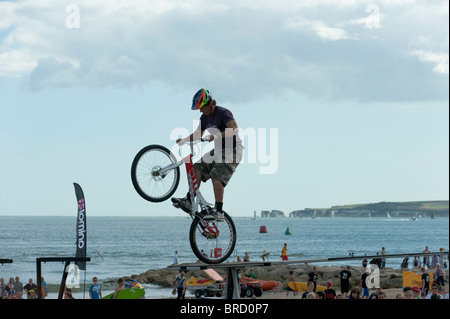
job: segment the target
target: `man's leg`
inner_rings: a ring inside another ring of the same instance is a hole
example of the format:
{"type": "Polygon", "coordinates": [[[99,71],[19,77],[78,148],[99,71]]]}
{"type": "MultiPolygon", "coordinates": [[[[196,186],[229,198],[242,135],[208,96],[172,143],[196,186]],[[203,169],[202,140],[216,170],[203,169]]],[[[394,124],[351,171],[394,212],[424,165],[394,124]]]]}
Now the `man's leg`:
{"type": "Polygon", "coordinates": [[[215,197],[215,201],[223,203],[224,189],[224,187],[222,182],[214,178],[211,178],[213,184],[213,188],[215,197]]]}
{"type": "Polygon", "coordinates": [[[222,211],[223,205],[223,199],[224,191],[224,187],[222,182],[214,178],[211,178],[213,184],[213,188],[215,197],[215,204],[216,208],[218,211],[222,211]]]}
{"type": "MultiPolygon", "coordinates": [[[[173,203],[173,204],[176,208],[180,208],[187,213],[190,213],[192,206],[189,190],[184,198],[178,198],[174,197],[171,199],[173,203]]],[[[197,181],[198,186],[200,187],[201,182],[202,178],[202,174],[200,170],[194,167],[194,170],[197,181]]]]}
{"type": "Polygon", "coordinates": [[[198,186],[199,188],[202,180],[202,174],[200,170],[194,167],[196,177],[198,186]]]}

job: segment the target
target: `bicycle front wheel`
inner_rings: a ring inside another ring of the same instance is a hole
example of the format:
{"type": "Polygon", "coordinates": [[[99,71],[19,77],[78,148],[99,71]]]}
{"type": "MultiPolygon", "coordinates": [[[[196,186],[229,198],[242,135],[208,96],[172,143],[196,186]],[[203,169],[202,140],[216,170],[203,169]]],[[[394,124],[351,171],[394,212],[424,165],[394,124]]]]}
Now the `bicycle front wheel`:
{"type": "Polygon", "coordinates": [[[166,148],[160,145],[149,145],[138,152],[133,161],[131,169],[131,177],[133,185],[138,194],[145,199],[152,202],[161,202],[166,200],[174,194],[178,186],[180,177],[180,169],[177,167],[163,174],[158,173],[160,169],[176,162],[174,155],[166,148]]]}
{"type": "Polygon", "coordinates": [[[233,252],[236,242],[236,229],[233,221],[229,215],[224,211],[224,222],[208,221],[195,217],[190,228],[190,242],[192,250],[199,260],[209,264],[216,264],[224,262],[233,252]]]}

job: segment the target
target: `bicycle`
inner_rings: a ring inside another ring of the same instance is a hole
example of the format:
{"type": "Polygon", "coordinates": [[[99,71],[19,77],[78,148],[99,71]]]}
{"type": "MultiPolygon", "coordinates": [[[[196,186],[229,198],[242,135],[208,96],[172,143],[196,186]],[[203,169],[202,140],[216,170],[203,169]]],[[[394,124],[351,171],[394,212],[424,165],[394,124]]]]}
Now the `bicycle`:
{"type": "Polygon", "coordinates": [[[224,221],[210,220],[203,220],[204,216],[211,213],[212,205],[206,201],[200,192],[192,160],[195,155],[193,147],[197,142],[188,142],[190,149],[189,155],[178,161],[172,153],[165,147],[157,144],[146,146],[138,152],[133,161],[131,169],[131,177],[134,188],[141,197],[151,202],[163,202],[172,196],[178,188],[180,177],[180,166],[184,163],[186,168],[190,198],[192,205],[191,211],[182,209],[191,216],[192,220],[189,232],[189,239],[192,250],[199,260],[209,264],[216,264],[224,262],[233,252],[236,242],[236,229],[233,221],[227,213],[223,211],[224,221]]]}

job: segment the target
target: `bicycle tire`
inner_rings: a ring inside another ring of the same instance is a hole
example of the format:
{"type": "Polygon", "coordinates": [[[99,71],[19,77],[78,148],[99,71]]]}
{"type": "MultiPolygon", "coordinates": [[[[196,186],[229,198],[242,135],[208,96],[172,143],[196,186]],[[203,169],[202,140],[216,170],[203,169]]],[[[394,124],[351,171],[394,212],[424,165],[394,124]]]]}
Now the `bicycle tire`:
{"type": "Polygon", "coordinates": [[[157,169],[176,162],[175,156],[166,147],[159,145],[149,145],[140,150],[136,155],[132,163],[131,170],[131,177],[134,188],[141,197],[151,202],[163,202],[172,196],[175,192],[178,186],[180,178],[180,170],[178,166],[164,176],[157,176],[157,169]]]}
{"type": "Polygon", "coordinates": [[[218,247],[218,238],[207,238],[202,234],[197,226],[201,228],[201,222],[207,222],[197,217],[195,217],[191,225],[189,233],[189,237],[191,248],[198,259],[208,264],[218,264],[223,262],[229,258],[234,250],[236,242],[236,228],[234,223],[230,216],[225,212],[223,212],[224,216],[224,222],[213,222],[221,228],[220,233],[225,232],[220,240],[221,243],[225,243],[223,247],[218,247]],[[224,254],[219,257],[212,257],[212,248],[225,248],[224,254]],[[206,255],[206,256],[202,253],[202,249],[206,255]],[[228,233],[231,237],[227,238],[228,233]]]}

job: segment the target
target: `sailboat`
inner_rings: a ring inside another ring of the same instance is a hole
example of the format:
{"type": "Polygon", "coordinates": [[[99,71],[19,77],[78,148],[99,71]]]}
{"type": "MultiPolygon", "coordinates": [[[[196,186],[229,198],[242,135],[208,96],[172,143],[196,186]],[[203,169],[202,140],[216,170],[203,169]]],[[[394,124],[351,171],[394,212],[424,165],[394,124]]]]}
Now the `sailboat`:
{"type": "Polygon", "coordinates": [[[313,215],[312,218],[313,219],[315,219],[317,214],[317,211],[315,210],[313,215]]]}
{"type": "Polygon", "coordinates": [[[389,212],[388,211],[387,214],[387,218],[389,218],[390,220],[391,216],[389,212]]]}

